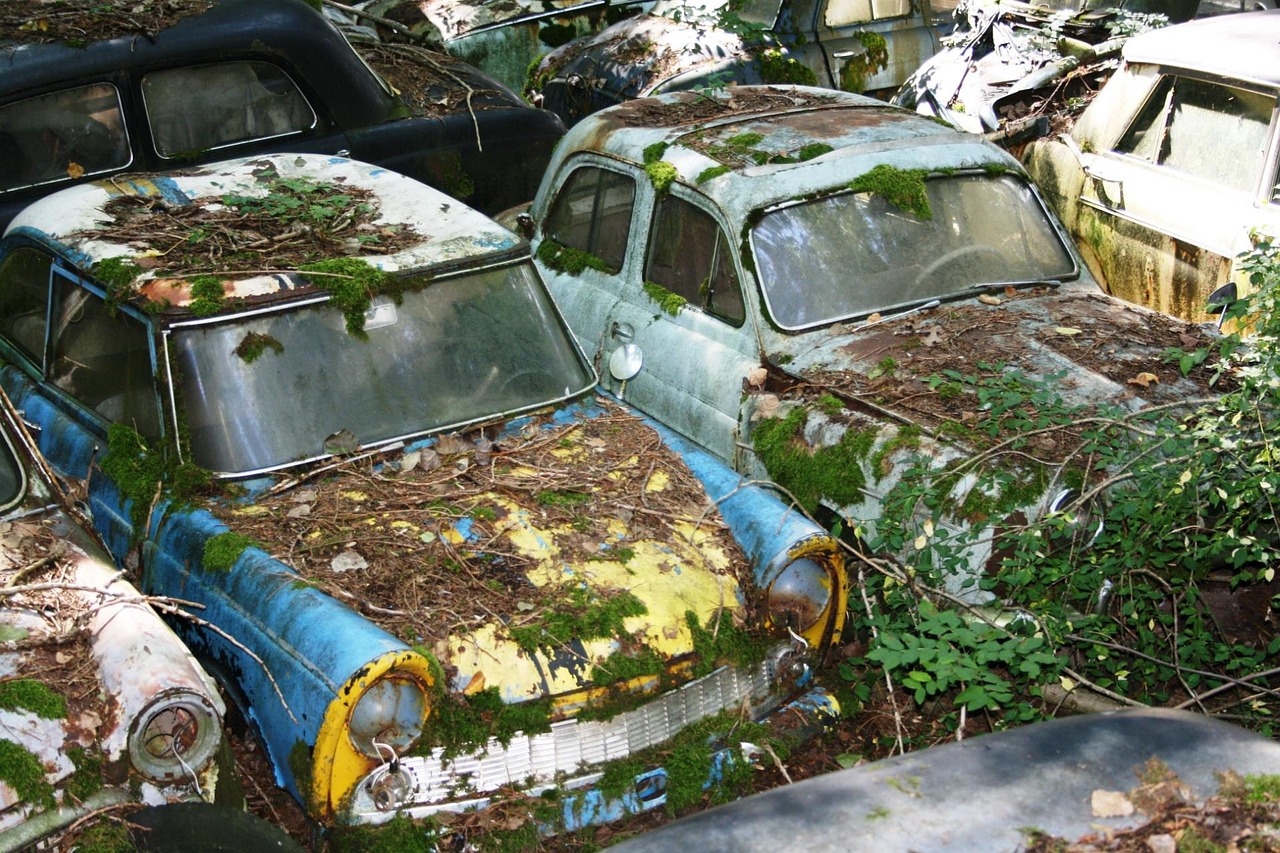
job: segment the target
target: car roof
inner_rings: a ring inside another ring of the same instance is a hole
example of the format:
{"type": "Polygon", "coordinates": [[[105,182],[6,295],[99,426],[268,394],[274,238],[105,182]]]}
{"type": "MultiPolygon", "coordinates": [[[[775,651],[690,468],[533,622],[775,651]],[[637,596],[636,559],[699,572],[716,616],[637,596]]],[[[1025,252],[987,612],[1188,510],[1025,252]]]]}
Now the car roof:
{"type": "Polygon", "coordinates": [[[1258,12],[1220,15],[1148,32],[1131,38],[1124,46],[1123,55],[1128,63],[1146,63],[1207,73],[1234,80],[1259,84],[1275,89],[1280,87],[1280,9],[1258,12]]]}
{"type": "Polygon", "coordinates": [[[681,181],[716,200],[723,209],[739,214],[833,189],[880,165],[931,171],[996,168],[1022,172],[1018,162],[992,144],[932,119],[862,96],[820,88],[793,86],[740,86],[712,92],[677,92],[629,102],[589,115],[571,129],[554,156],[548,175],[576,151],[590,151],[634,163],[666,162],[674,166],[681,181]]]}
{"type": "MultiPolygon", "coordinates": [[[[141,259],[148,253],[118,234],[111,214],[104,210],[110,201],[125,196],[138,196],[162,204],[182,206],[196,201],[206,208],[221,206],[224,194],[265,197],[273,184],[258,177],[271,169],[282,179],[305,179],[333,184],[345,190],[358,188],[371,194],[379,212],[373,225],[417,236],[408,246],[390,254],[362,256],[368,263],[389,273],[426,270],[438,275],[464,264],[488,263],[528,249],[523,240],[485,215],[431,187],[387,169],[336,156],[308,154],[278,154],[227,161],[174,173],[119,175],[56,192],[27,206],[11,223],[5,238],[23,237],[49,246],[84,271],[110,258],[141,259]]],[[[319,291],[302,274],[271,272],[220,272],[226,298],[243,299],[259,305],[292,300],[319,291]]],[[[143,272],[135,282],[147,300],[166,305],[166,315],[187,313],[192,297],[182,278],[167,278],[163,273],[143,272]]]]}

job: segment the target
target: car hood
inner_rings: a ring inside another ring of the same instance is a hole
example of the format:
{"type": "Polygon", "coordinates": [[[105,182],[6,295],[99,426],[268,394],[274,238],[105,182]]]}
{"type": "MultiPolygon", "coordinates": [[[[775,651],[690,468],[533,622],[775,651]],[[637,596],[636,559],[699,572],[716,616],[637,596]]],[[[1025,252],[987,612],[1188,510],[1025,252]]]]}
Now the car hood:
{"type": "Polygon", "coordinates": [[[743,40],[736,34],[711,26],[700,27],[655,14],[645,14],[618,22],[593,36],[575,40],[550,53],[540,64],[539,75],[544,80],[569,81],[573,86],[600,90],[620,100],[646,96],[663,81],[696,68],[748,55],[743,40]]]}
{"type": "Polygon", "coordinates": [[[885,411],[898,420],[933,428],[950,419],[972,417],[977,402],[965,394],[944,400],[942,395],[924,393],[927,379],[950,370],[968,374],[985,364],[1034,377],[1062,376],[1055,389],[1068,405],[1114,404],[1135,410],[1152,405],[1191,400],[1209,395],[1207,370],[1183,376],[1177,360],[1165,355],[1171,348],[1188,352],[1209,344],[1213,334],[1205,328],[1146,310],[1098,292],[1092,285],[1075,284],[1007,291],[922,310],[894,319],[875,319],[859,325],[839,325],[781,341],[770,361],[792,376],[885,411]]]}
{"type": "Polygon", "coordinates": [[[600,400],[505,429],[493,439],[464,440],[452,435],[415,446],[374,469],[344,465],[318,479],[266,493],[230,513],[227,522],[293,567],[303,580],[346,602],[407,643],[434,653],[454,690],[466,693],[496,687],[506,703],[558,696],[561,712],[573,711],[593,684],[592,667],[608,667],[611,656],[655,652],[672,665],[695,653],[691,618],[701,627],[718,613],[743,614],[745,559],[692,472],[643,419],[619,407],[600,400]],[[585,640],[559,632],[556,626],[605,618],[611,610],[622,617],[622,627],[585,640]]]}

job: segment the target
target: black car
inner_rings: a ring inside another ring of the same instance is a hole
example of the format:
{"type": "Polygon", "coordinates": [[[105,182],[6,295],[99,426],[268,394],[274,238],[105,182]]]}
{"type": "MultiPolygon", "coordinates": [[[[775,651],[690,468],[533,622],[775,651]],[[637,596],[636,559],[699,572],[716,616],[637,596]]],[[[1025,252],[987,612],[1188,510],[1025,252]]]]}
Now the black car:
{"type": "Polygon", "coordinates": [[[0,17],[0,187],[0,229],[27,203],[65,185],[125,171],[158,171],[259,153],[289,151],[338,154],[384,166],[424,181],[492,213],[531,198],[563,126],[554,114],[534,109],[498,81],[446,55],[407,45],[372,43],[355,48],[323,15],[303,0],[184,0],[132,10],[81,0],[59,4],[56,10],[28,0],[6,0],[0,17]]]}

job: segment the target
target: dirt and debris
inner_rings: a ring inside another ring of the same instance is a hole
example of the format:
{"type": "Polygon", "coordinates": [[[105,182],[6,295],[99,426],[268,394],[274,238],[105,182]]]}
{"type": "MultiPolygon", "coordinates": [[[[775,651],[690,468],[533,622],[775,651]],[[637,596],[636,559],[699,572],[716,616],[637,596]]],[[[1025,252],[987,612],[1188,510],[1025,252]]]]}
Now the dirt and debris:
{"type": "Polygon", "coordinates": [[[308,582],[346,602],[397,637],[429,646],[498,619],[513,629],[535,622],[567,597],[559,585],[535,586],[528,577],[539,558],[522,551],[512,538],[529,527],[554,532],[559,561],[606,559],[626,563],[626,548],[640,540],[671,541],[675,521],[694,524],[728,555],[734,570],[744,570],[746,560],[692,473],[653,429],[634,416],[601,399],[609,414],[566,426],[547,427],[535,422],[517,437],[494,442],[482,436],[442,436],[434,446],[375,465],[369,460],[348,464],[264,498],[237,512],[233,526],[297,571],[308,582]],[[620,521],[627,527],[621,541],[614,527],[620,521]]]}
{"type": "Polygon", "coordinates": [[[671,100],[661,102],[649,99],[628,101],[609,112],[609,122],[621,127],[650,127],[677,126],[741,115],[755,114],[784,109],[811,107],[835,100],[835,96],[830,96],[797,90],[777,91],[744,90],[738,87],[728,87],[729,98],[719,93],[686,92],[671,100]]]}
{"type": "Polygon", "coordinates": [[[475,70],[448,55],[416,45],[401,43],[375,43],[348,35],[349,39],[372,68],[393,87],[415,115],[422,117],[440,117],[467,111],[510,108],[512,102],[510,96],[493,87],[492,83],[476,74],[475,70]]]}
{"type": "Polygon", "coordinates": [[[184,18],[201,14],[212,6],[211,0],[160,0],[156,2],[130,3],[103,2],[99,0],[62,0],[53,4],[46,0],[5,0],[0,5],[0,38],[20,44],[64,43],[75,46],[120,37],[133,36],[150,38],[184,18]]]}

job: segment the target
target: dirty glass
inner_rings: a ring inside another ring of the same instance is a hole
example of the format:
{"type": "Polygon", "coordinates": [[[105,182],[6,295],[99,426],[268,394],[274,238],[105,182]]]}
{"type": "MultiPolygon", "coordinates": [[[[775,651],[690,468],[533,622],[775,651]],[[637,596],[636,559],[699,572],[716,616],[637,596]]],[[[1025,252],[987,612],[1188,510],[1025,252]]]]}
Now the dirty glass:
{"type": "Polygon", "coordinates": [[[684,200],[668,195],[659,200],[649,240],[644,281],[655,283],[682,297],[689,303],[736,324],[745,319],[742,295],[724,233],[709,214],[684,200]]]}
{"type": "Polygon", "coordinates": [[[1159,83],[1116,147],[1116,151],[1213,182],[1229,189],[1253,192],[1261,175],[1275,98],[1247,90],[1190,78],[1166,76],[1159,83]]]}
{"type": "Polygon", "coordinates": [[[905,16],[911,13],[910,0],[829,0],[824,13],[824,19],[826,26],[834,28],[888,18],[905,16]]]}
{"type": "Polygon", "coordinates": [[[42,365],[46,324],[51,258],[43,252],[28,248],[17,248],[0,262],[0,333],[36,364],[42,365]]]}
{"type": "Polygon", "coordinates": [[[628,239],[635,193],[634,181],[628,176],[608,170],[585,166],[573,172],[565,182],[551,209],[545,230],[548,237],[565,246],[585,252],[599,259],[614,273],[621,269],[628,239]]]}
{"type": "Polygon", "coordinates": [[[108,83],[98,83],[32,97],[0,107],[0,192],[22,187],[72,179],[123,168],[133,161],[116,88],[108,83]]]}
{"type": "Polygon", "coordinates": [[[264,471],[323,456],[328,437],[347,433],[364,447],[489,420],[570,398],[588,390],[596,381],[562,324],[530,261],[517,263],[434,280],[421,289],[405,293],[401,305],[381,296],[365,317],[366,341],[347,333],[344,313],[326,302],[175,329],[169,348],[178,375],[194,462],[224,475],[264,471]],[[255,346],[261,352],[252,361],[248,355],[255,346]]]}
{"type": "Polygon", "coordinates": [[[766,303],[777,325],[793,330],[965,294],[977,286],[1065,279],[1077,275],[1074,261],[1029,185],[1012,175],[958,175],[925,181],[931,214],[924,217],[897,207],[875,193],[846,193],[768,211],[751,233],[751,242],[766,303]]]}
{"type": "Polygon", "coordinates": [[[55,276],[50,334],[51,350],[47,377],[50,382],[107,420],[127,424],[146,437],[158,437],[160,424],[147,328],[141,322],[119,310],[110,311],[102,299],[60,276],[55,276]]]}
{"type": "Polygon", "coordinates": [[[237,61],[151,72],[142,78],[142,91],[148,119],[157,152],[164,157],[217,148],[241,142],[280,136],[310,129],[315,123],[315,113],[287,74],[269,63],[252,61],[237,61]]]}

